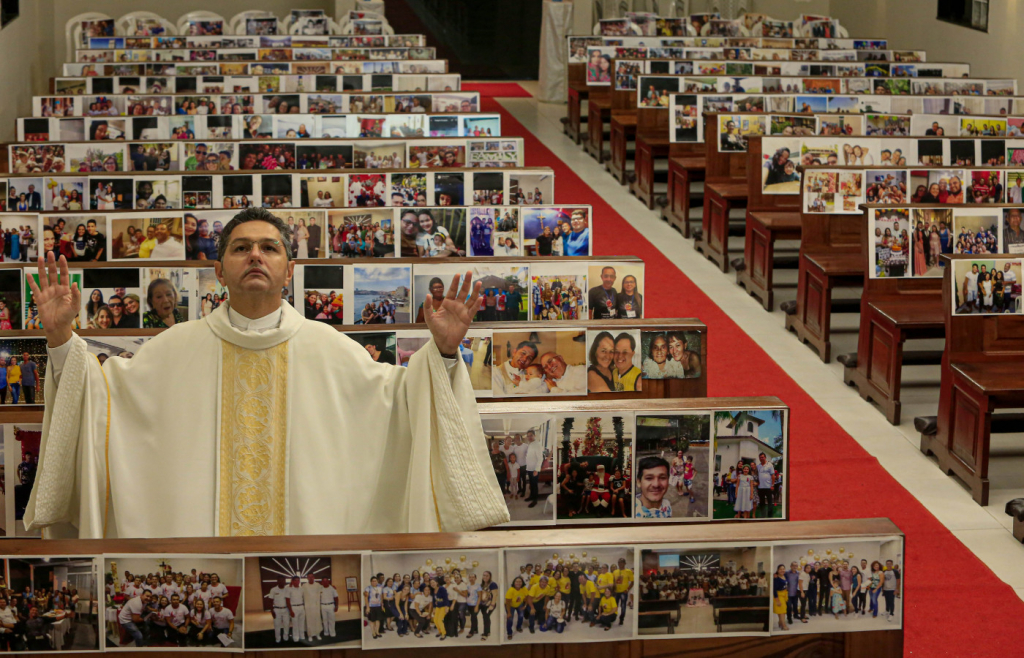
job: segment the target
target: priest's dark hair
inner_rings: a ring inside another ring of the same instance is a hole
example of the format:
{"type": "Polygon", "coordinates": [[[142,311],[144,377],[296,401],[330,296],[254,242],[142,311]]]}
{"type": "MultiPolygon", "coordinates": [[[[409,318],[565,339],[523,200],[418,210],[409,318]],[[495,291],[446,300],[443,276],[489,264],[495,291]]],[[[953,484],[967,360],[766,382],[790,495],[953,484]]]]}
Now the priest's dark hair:
{"type": "Polygon", "coordinates": [[[230,239],[231,234],[234,228],[241,224],[253,221],[263,221],[269,223],[277,229],[289,260],[294,257],[291,251],[292,231],[284,221],[265,208],[256,206],[247,208],[238,213],[224,226],[219,239],[217,249],[219,261],[223,261],[230,239]]]}

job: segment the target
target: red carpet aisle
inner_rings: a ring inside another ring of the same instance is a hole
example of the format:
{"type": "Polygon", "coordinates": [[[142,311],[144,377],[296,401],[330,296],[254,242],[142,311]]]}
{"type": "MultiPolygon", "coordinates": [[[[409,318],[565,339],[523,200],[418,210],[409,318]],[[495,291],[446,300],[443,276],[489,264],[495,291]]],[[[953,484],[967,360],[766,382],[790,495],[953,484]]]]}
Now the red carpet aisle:
{"type": "MultiPolygon", "coordinates": [[[[791,408],[789,488],[792,520],[879,517],[889,517],[907,534],[905,568],[909,584],[905,592],[905,654],[918,656],[957,655],[999,655],[1004,647],[1024,647],[1024,601],[942,525],[804,391],[702,291],[492,97],[482,99],[482,112],[501,112],[503,135],[524,137],[527,166],[550,166],[555,172],[557,202],[593,204],[596,228],[594,255],[639,255],[646,263],[645,305],[648,317],[695,317],[707,324],[711,337],[708,348],[709,395],[714,397],[776,395],[791,408]]],[[[483,95],[529,96],[519,85],[467,84],[462,87],[478,91],[483,95]]]]}

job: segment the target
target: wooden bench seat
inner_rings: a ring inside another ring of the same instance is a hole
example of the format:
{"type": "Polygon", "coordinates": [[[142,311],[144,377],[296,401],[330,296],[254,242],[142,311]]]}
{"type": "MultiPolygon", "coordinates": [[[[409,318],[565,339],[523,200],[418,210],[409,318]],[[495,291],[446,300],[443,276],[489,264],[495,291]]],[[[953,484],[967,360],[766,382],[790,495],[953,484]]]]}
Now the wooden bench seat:
{"type": "MultiPolygon", "coordinates": [[[[575,79],[571,73],[567,88],[567,115],[563,123],[564,132],[578,145],[581,141],[582,131],[582,124],[586,119],[582,114],[582,102],[589,99],[589,88],[584,79],[575,79]]],[[[580,75],[585,76],[585,65],[581,65],[580,75]]]]}
{"type": "Polygon", "coordinates": [[[941,352],[931,351],[904,352],[904,345],[907,339],[940,338],[945,337],[944,312],[940,295],[920,295],[921,299],[909,299],[910,295],[903,295],[898,298],[862,302],[858,353],[839,360],[844,364],[844,381],[849,385],[855,386],[862,398],[872,401],[879,405],[889,422],[897,426],[900,422],[901,408],[900,395],[902,366],[937,364],[941,359],[941,352]]]}
{"type": "Polygon", "coordinates": [[[592,94],[588,104],[587,138],[584,142],[584,149],[601,164],[603,162],[604,154],[604,138],[605,122],[611,119],[613,105],[611,96],[607,94],[592,94]]]}
{"type": "Polygon", "coordinates": [[[635,160],[634,171],[629,183],[629,191],[647,206],[649,210],[654,210],[655,160],[667,158],[671,144],[666,130],[662,129],[656,132],[642,132],[638,124],[636,136],[635,160]]]}
{"type": "Polygon", "coordinates": [[[763,624],[764,631],[768,633],[770,621],[770,614],[768,606],[749,607],[723,608],[719,610],[717,621],[717,628],[718,632],[722,632],[723,625],[738,624],[763,624]]]}
{"type": "Polygon", "coordinates": [[[748,195],[747,166],[747,152],[723,152],[719,150],[718,125],[717,115],[705,114],[705,148],[706,162],[701,241],[694,241],[694,248],[716,263],[723,272],[728,272],[730,265],[728,245],[730,232],[730,215],[732,209],[746,206],[748,195]]]}
{"type": "Polygon", "coordinates": [[[626,165],[629,157],[628,142],[635,138],[638,119],[636,112],[620,113],[613,111],[611,119],[610,138],[610,156],[606,163],[606,168],[620,184],[625,185],[627,170],[626,165]]]}
{"type": "Polygon", "coordinates": [[[799,240],[801,233],[801,218],[799,212],[785,211],[754,211],[747,209],[744,237],[744,258],[742,263],[733,262],[736,269],[736,282],[752,296],[759,300],[766,310],[771,311],[774,307],[774,270],[781,266],[796,267],[799,261],[791,258],[792,263],[776,261],[775,242],[779,240],[799,240]]]}
{"type": "Polygon", "coordinates": [[[704,153],[689,153],[684,155],[673,156],[669,158],[668,191],[666,203],[661,209],[662,218],[682,233],[685,238],[691,238],[690,220],[691,198],[691,182],[704,180],[707,159],[704,153]]]}
{"type": "MultiPolygon", "coordinates": [[[[862,284],[865,270],[864,260],[859,250],[833,248],[828,250],[823,244],[815,248],[803,248],[800,257],[798,290],[794,313],[786,315],[786,328],[795,332],[799,340],[814,347],[823,361],[827,363],[831,358],[831,316],[833,309],[832,291],[838,287],[855,287],[862,284]]],[[[805,230],[808,216],[804,215],[804,226],[805,230]]]]}

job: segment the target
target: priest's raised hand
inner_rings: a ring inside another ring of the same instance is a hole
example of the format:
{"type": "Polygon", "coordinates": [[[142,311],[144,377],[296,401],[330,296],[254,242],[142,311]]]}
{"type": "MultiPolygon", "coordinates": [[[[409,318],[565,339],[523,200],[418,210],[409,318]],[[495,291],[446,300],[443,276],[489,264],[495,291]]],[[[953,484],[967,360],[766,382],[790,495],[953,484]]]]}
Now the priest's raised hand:
{"type": "Polygon", "coordinates": [[[434,342],[442,355],[451,358],[459,357],[458,347],[465,336],[473,318],[480,309],[483,299],[480,294],[483,283],[472,284],[472,273],[467,271],[463,279],[456,273],[446,295],[436,310],[431,296],[428,292],[423,305],[425,322],[430,330],[434,342]],[[472,287],[472,295],[469,294],[472,287]]]}
{"type": "Polygon", "coordinates": [[[507,522],[508,513],[490,462],[469,373],[458,356],[458,346],[481,303],[478,284],[470,296],[471,276],[455,276],[447,296],[426,319],[433,338],[411,357],[407,368],[374,361],[363,346],[330,325],[308,320],[280,297],[294,273],[289,225],[264,208],[249,208],[235,215],[219,235],[215,272],[230,300],[199,321],[176,322],[144,344],[130,360],[112,356],[101,365],[82,338],[71,331],[82,297],[69,280],[66,261],[40,263],[40,284],[29,281],[48,338],[48,370],[39,468],[24,517],[27,529],[42,527],[46,537],[148,537],[468,531],[507,522]],[[168,506],[165,490],[151,485],[154,473],[188,473],[189,486],[175,488],[175,503],[168,506]]]}

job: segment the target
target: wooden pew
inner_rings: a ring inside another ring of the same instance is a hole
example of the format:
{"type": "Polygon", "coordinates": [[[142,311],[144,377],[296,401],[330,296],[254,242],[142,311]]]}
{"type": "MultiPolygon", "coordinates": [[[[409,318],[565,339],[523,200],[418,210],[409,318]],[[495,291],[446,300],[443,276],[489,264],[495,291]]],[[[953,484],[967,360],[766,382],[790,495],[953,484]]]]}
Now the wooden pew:
{"type": "Polygon", "coordinates": [[[567,76],[568,80],[567,91],[567,116],[563,118],[563,129],[566,135],[578,145],[580,144],[582,135],[582,123],[586,121],[582,114],[582,102],[589,99],[589,88],[586,83],[586,63],[569,63],[567,67],[567,76]]]}
{"type": "Polygon", "coordinates": [[[865,265],[860,243],[862,218],[857,215],[837,215],[833,216],[801,213],[801,244],[799,258],[799,271],[796,300],[781,305],[786,314],[785,327],[795,333],[800,341],[814,346],[823,362],[829,363],[831,356],[831,313],[835,310],[859,310],[859,302],[833,304],[832,293],[836,287],[856,287],[862,284],[865,270],[865,265]]]}
{"type": "Polygon", "coordinates": [[[732,209],[746,204],[747,186],[747,154],[742,152],[724,152],[719,150],[718,114],[704,113],[705,174],[701,240],[694,240],[694,248],[716,264],[724,272],[728,272],[730,266],[728,247],[730,224],[729,216],[732,209]]]}
{"type": "Polygon", "coordinates": [[[774,307],[774,270],[778,267],[796,267],[797,259],[785,257],[776,260],[775,242],[779,240],[799,240],[801,235],[800,198],[796,196],[763,194],[761,176],[762,156],[762,137],[752,135],[748,140],[747,165],[747,207],[744,237],[744,257],[742,261],[735,260],[731,263],[736,269],[736,282],[752,296],[759,300],[766,310],[771,311],[774,307]]]}
{"type": "Polygon", "coordinates": [[[681,601],[675,600],[639,600],[637,604],[638,613],[638,627],[643,628],[659,628],[665,625],[667,634],[674,634],[674,629],[679,624],[681,601]]]}
{"type": "Polygon", "coordinates": [[[719,633],[723,632],[723,625],[736,624],[759,624],[763,623],[763,631],[768,632],[770,625],[770,611],[767,605],[763,606],[753,607],[724,608],[719,611],[717,621],[717,629],[719,633]]]}
{"type": "MultiPolygon", "coordinates": [[[[860,306],[860,322],[857,353],[838,356],[837,360],[844,365],[844,382],[856,387],[862,398],[873,401],[879,406],[889,422],[898,426],[901,416],[900,394],[902,367],[906,365],[922,365],[938,363],[942,352],[926,351],[904,352],[904,342],[909,339],[941,338],[945,336],[944,308],[942,304],[942,279],[921,277],[871,278],[871,270],[874,266],[874,246],[871,209],[885,206],[865,205],[861,226],[861,249],[866,262],[860,306]]],[[[915,205],[914,208],[943,207],[915,205]]]]}
{"type": "Polygon", "coordinates": [[[604,139],[605,123],[612,117],[613,99],[616,95],[611,86],[591,87],[588,96],[587,119],[587,137],[583,142],[584,150],[599,162],[603,162],[604,139]]]}
{"type": "Polygon", "coordinates": [[[635,141],[634,170],[632,175],[628,177],[630,191],[650,209],[654,210],[655,161],[668,157],[670,144],[669,140],[670,112],[668,108],[638,108],[635,141]]]}
{"type": "MultiPolygon", "coordinates": [[[[136,555],[206,555],[315,554],[354,551],[456,551],[546,548],[558,551],[590,546],[629,545],[638,549],[681,542],[680,529],[655,523],[630,528],[628,539],[620,532],[605,528],[491,530],[476,532],[373,535],[369,534],[247,537],[77,540],[12,539],[4,541],[5,557],[136,555]]],[[[827,656],[871,656],[875,658],[901,658],[904,650],[904,630],[896,628],[874,632],[852,632],[744,637],[716,637],[646,640],[641,637],[627,641],[587,643],[585,652],[588,658],[652,658],[670,655],[794,655],[806,652],[808,646],[828,647],[827,656]]],[[[853,519],[766,524],[758,522],[713,526],[691,526],[686,529],[685,543],[706,546],[709,552],[720,546],[754,542],[783,541],[799,543],[821,540],[848,542],[903,535],[889,519],[853,519]]],[[[581,652],[575,646],[556,651],[548,644],[490,647],[485,655],[501,658],[568,658],[581,652]]],[[[309,654],[313,658],[357,658],[363,655],[359,648],[349,648],[309,654]]],[[[443,655],[468,658],[485,654],[466,647],[447,649],[443,655]]],[[[376,651],[382,658],[409,658],[409,648],[376,651]]],[[[287,658],[284,651],[272,651],[266,655],[287,658]]]]}
{"type": "MultiPolygon", "coordinates": [[[[706,157],[699,143],[692,144],[672,143],[669,152],[668,190],[665,204],[661,206],[661,217],[682,233],[686,239],[691,237],[690,212],[692,199],[691,183],[705,180],[706,157]]],[[[703,204],[702,194],[699,203],[703,204]]]]}
{"type": "Polygon", "coordinates": [[[1024,418],[1021,414],[996,414],[998,409],[1024,408],[1024,315],[954,315],[952,311],[955,295],[954,287],[961,284],[953,280],[952,262],[956,260],[1020,260],[1016,255],[998,255],[981,258],[971,255],[942,256],[946,264],[943,280],[942,300],[945,323],[946,344],[942,360],[942,373],[938,414],[934,423],[922,422],[918,427],[922,430],[920,447],[923,453],[936,456],[941,470],[947,474],[954,474],[964,481],[978,504],[986,506],[989,499],[989,464],[991,433],[1020,432],[1024,418]]]}

